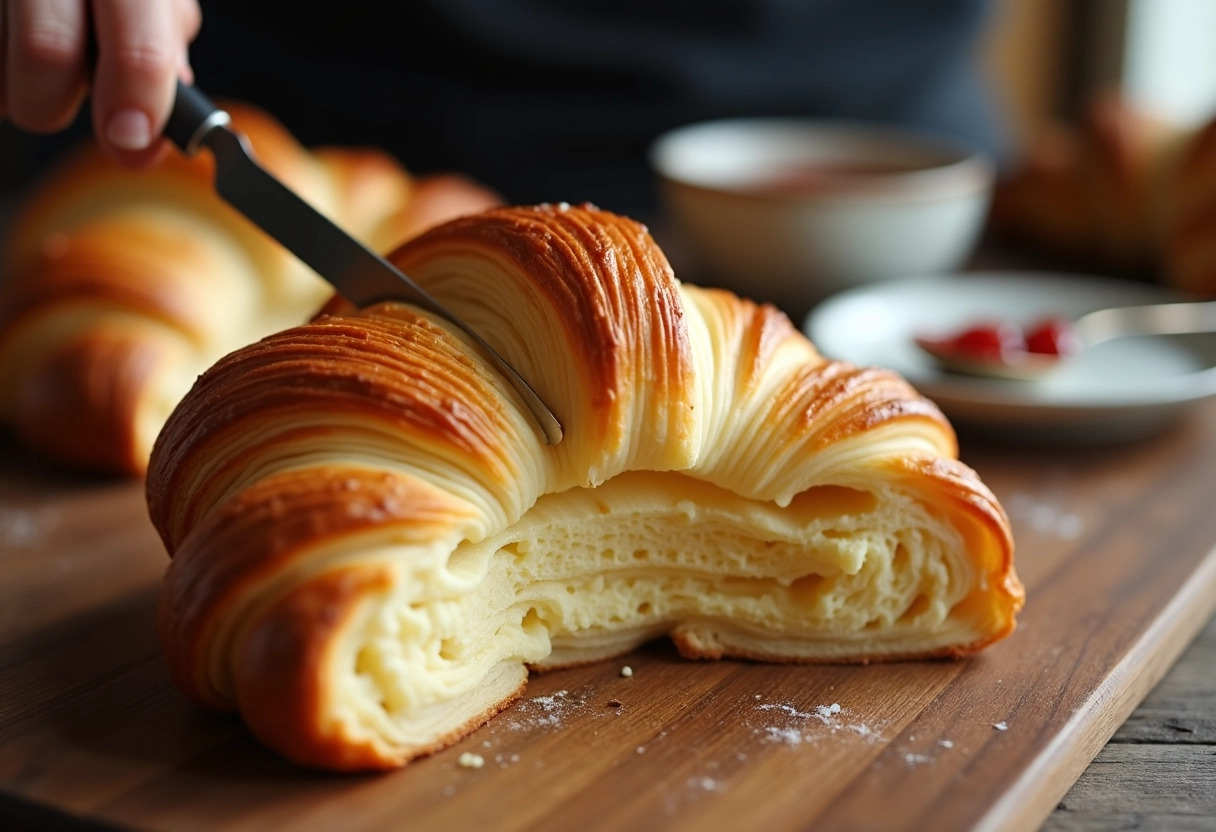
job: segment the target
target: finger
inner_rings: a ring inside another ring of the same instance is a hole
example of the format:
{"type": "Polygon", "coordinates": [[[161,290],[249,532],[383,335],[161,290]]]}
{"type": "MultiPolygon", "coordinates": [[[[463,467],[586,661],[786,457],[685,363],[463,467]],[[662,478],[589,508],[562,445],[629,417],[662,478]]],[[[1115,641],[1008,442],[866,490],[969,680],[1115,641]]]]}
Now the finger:
{"type": "Polygon", "coordinates": [[[201,27],[202,18],[200,7],[197,0],[178,0],[178,17],[184,44],[192,42],[198,34],[201,27]]]}
{"type": "Polygon", "coordinates": [[[173,101],[182,39],[174,3],[157,0],[95,0],[93,7],[98,46],[97,63],[93,84],[93,114],[95,131],[103,146],[122,163],[137,166],[149,163],[161,150],[161,135],[173,101]]]}
{"type": "Polygon", "coordinates": [[[193,84],[194,79],[193,70],[189,61],[188,46],[197,36],[200,30],[202,21],[201,11],[197,0],[177,0],[179,29],[181,34],[182,49],[179,56],[178,75],[184,82],[193,84]]]}
{"type": "Polygon", "coordinates": [[[87,89],[86,49],[87,31],[86,0],[7,0],[5,65],[5,103],[9,117],[20,127],[35,132],[51,132],[68,127],[78,111],[87,89]]]}

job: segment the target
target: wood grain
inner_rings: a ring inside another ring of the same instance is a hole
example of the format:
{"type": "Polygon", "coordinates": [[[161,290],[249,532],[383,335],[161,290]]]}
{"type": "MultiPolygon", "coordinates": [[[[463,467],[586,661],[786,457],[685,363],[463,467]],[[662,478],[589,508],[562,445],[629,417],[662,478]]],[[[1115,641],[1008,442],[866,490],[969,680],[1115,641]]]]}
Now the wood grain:
{"type": "Polygon", "coordinates": [[[1178,663],[1118,731],[1065,796],[1043,826],[1043,832],[1122,829],[1171,831],[1210,830],[1216,827],[1216,619],[1212,620],[1178,663]]]}
{"type": "MultiPolygon", "coordinates": [[[[155,830],[382,829],[408,818],[410,829],[916,829],[1035,829],[1194,636],[1216,607],[1216,512],[1211,511],[1210,472],[1216,469],[1216,405],[1204,405],[1162,436],[1127,446],[1077,451],[1005,449],[964,439],[964,458],[984,475],[1011,514],[1028,601],[1018,633],[972,660],[861,667],[777,667],[741,662],[699,663],[682,661],[666,643],[651,644],[622,660],[535,676],[524,699],[452,749],[385,776],[335,777],[295,769],[256,744],[235,717],[194,711],[170,684],[152,629],[164,554],[147,521],[139,483],[74,478],[50,472],[6,444],[0,474],[0,793],[10,816],[155,830]],[[478,770],[457,765],[463,751],[483,756],[478,770]]],[[[1152,765],[1151,744],[1122,743],[1118,765],[1152,765]]]]}

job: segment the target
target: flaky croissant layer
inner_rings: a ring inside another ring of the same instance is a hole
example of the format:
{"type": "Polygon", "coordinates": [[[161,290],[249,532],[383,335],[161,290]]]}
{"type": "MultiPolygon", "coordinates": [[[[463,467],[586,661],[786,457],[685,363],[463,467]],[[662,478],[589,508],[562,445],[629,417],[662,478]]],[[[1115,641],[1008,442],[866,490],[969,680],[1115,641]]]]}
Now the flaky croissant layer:
{"type": "Polygon", "coordinates": [[[517,396],[470,343],[447,323],[399,303],[325,316],[231,354],[203,375],[171,417],[153,452],[147,488],[151,515],[173,557],[162,595],[160,632],[177,684],[203,705],[238,709],[261,740],[297,762],[332,769],[389,768],[448,745],[507,705],[525,685],[528,668],[567,665],[616,655],[665,634],[690,658],[733,656],[785,662],[861,661],[970,653],[1010,633],[1022,601],[1007,519],[993,495],[958,458],[954,434],[938,410],[892,372],[825,360],[780,312],[719,291],[679,284],[643,226],[590,205],[495,209],[440,226],[399,248],[391,258],[470,323],[535,386],[566,428],[561,444],[547,447],[517,396]]]}

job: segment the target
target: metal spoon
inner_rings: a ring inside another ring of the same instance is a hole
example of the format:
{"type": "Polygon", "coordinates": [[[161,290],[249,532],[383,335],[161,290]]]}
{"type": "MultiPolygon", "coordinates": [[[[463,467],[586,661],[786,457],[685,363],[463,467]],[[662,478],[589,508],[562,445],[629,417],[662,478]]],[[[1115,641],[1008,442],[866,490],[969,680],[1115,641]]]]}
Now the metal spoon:
{"type": "Polygon", "coordinates": [[[1071,334],[1075,336],[1075,350],[1069,355],[1062,355],[1016,350],[995,355],[967,354],[951,348],[948,339],[917,337],[915,343],[948,370],[975,376],[1030,381],[1042,378],[1078,352],[1106,341],[1129,336],[1166,335],[1216,332],[1216,301],[1196,301],[1104,308],[1089,312],[1071,321],[1071,334]]]}

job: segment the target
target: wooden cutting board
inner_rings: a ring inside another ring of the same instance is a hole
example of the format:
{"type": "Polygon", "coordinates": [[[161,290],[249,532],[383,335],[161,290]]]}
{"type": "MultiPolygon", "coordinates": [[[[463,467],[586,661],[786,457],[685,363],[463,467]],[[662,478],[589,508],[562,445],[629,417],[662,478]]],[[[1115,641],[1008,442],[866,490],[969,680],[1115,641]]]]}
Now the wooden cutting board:
{"type": "Polygon", "coordinates": [[[1136,444],[1076,451],[1003,449],[964,439],[964,456],[996,491],[1012,517],[1028,600],[1017,634],[973,659],[861,667],[776,667],[740,662],[696,663],[680,660],[666,644],[650,645],[621,660],[534,677],[524,699],[453,748],[385,776],[333,776],[298,770],[257,745],[235,717],[194,711],[171,686],[153,633],[157,588],[166,558],[146,518],[139,483],[74,478],[52,473],[6,443],[0,445],[0,764],[0,811],[42,825],[57,817],[149,830],[292,830],[613,829],[999,829],[1036,827],[1133,708],[1160,678],[1216,607],[1216,514],[1211,496],[1216,460],[1216,403],[1195,408],[1174,430],[1136,444]],[[458,765],[464,751],[481,756],[480,769],[458,765]]]}

